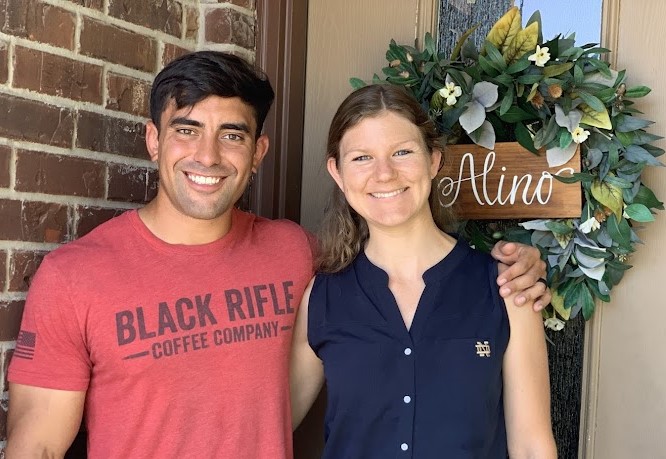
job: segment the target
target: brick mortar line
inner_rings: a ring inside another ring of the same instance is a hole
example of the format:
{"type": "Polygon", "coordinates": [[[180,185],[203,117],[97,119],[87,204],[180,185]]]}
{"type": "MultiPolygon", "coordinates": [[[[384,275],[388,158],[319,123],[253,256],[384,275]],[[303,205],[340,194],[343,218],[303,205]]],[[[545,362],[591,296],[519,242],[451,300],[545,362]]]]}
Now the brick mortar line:
{"type": "MultiPolygon", "coordinates": [[[[14,252],[34,252],[39,251],[46,252],[51,251],[61,246],[61,243],[43,243],[23,241],[10,241],[0,240],[0,249],[11,250],[14,252]],[[9,249],[5,249],[8,245],[9,249]]],[[[15,296],[24,292],[13,292],[7,291],[0,294],[0,302],[3,301],[3,297],[10,296],[15,296]]],[[[18,298],[19,301],[22,298],[18,298]]]]}
{"type": "Polygon", "coordinates": [[[9,188],[13,190],[16,184],[16,167],[17,157],[16,150],[12,144],[8,145],[11,149],[10,157],[9,172],[9,188]]]}
{"type": "Polygon", "coordinates": [[[83,101],[77,101],[59,96],[55,96],[21,88],[16,88],[3,85],[0,85],[0,94],[5,94],[37,102],[40,102],[58,108],[87,111],[131,122],[144,124],[147,120],[147,118],[124,112],[107,109],[101,105],[83,101]]]}
{"type": "Polygon", "coordinates": [[[80,11],[75,12],[75,19],[74,42],[74,50],[73,50],[76,55],[80,55],[80,42],[81,32],[83,21],[82,16],[80,11]]]}
{"type": "MultiPolygon", "coordinates": [[[[149,159],[143,159],[130,157],[112,153],[100,152],[79,148],[65,148],[32,142],[18,141],[0,137],[0,145],[8,146],[18,149],[48,153],[75,158],[95,160],[109,164],[151,168],[156,169],[156,164],[149,159]]],[[[11,182],[12,188],[15,186],[15,182],[11,182]]],[[[10,165],[10,175],[12,169],[10,165]]]]}
{"type": "Polygon", "coordinates": [[[217,44],[209,42],[201,43],[201,49],[220,51],[227,52],[232,51],[237,54],[240,54],[253,64],[255,62],[256,54],[255,50],[249,50],[235,44],[217,44]]]}
{"type": "Polygon", "coordinates": [[[200,8],[206,10],[228,9],[236,11],[251,17],[254,17],[255,11],[256,10],[245,8],[241,6],[230,3],[206,3],[200,2],[200,8]]]}
{"type": "Polygon", "coordinates": [[[107,209],[120,209],[127,210],[139,208],[144,204],[121,201],[112,201],[102,198],[89,198],[78,196],[55,195],[44,193],[20,192],[12,190],[0,189],[0,199],[5,199],[9,200],[35,202],[41,202],[57,204],[69,206],[84,206],[97,207],[107,209]]]}
{"type": "Polygon", "coordinates": [[[9,36],[8,44],[7,63],[8,71],[8,75],[6,83],[7,86],[13,85],[14,69],[14,61],[15,47],[16,37],[9,36]]]}
{"type": "Polygon", "coordinates": [[[10,274],[11,268],[10,270],[11,251],[6,249],[5,254],[5,271],[4,288],[2,292],[3,293],[7,293],[8,291],[10,280],[10,274]]]}
{"type": "Polygon", "coordinates": [[[72,13],[76,13],[80,12],[82,15],[119,28],[137,33],[151,38],[164,40],[173,44],[178,44],[183,41],[174,36],[158,30],[139,25],[113,17],[108,14],[109,2],[105,2],[105,13],[100,12],[90,8],[86,8],[68,1],[62,0],[41,0],[46,4],[59,7],[72,13]]]}
{"type": "Polygon", "coordinates": [[[76,43],[75,50],[71,50],[54,46],[49,44],[32,41],[28,39],[7,34],[0,32],[0,39],[8,39],[16,45],[29,49],[43,52],[89,64],[100,66],[107,65],[115,71],[125,76],[129,76],[150,82],[153,77],[153,73],[142,71],[104,60],[78,53],[79,42],[76,43]]]}
{"type": "MultiPolygon", "coordinates": [[[[26,299],[26,292],[12,292],[4,294],[0,294],[0,301],[22,301],[26,299]]],[[[0,343],[1,343],[8,344],[6,343],[11,343],[15,344],[15,341],[0,341],[0,343]]],[[[2,241],[0,241],[1,245],[2,241]]],[[[1,344],[0,345],[2,348],[1,344]]]]}

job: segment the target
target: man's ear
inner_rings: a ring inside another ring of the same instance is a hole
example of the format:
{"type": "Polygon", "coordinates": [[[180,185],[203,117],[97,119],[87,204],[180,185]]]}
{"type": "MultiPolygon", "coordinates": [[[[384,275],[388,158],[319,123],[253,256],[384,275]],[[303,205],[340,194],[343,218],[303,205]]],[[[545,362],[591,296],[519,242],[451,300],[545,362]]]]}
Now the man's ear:
{"type": "Polygon", "coordinates": [[[343,182],[338,169],[335,158],[328,158],[327,163],[327,169],[329,173],[340,189],[344,192],[343,182]]]}
{"type": "Polygon", "coordinates": [[[257,139],[255,145],[255,151],[253,155],[252,166],[252,172],[256,172],[268,151],[270,144],[268,136],[262,133],[257,139]]]}
{"type": "Polygon", "coordinates": [[[151,161],[157,162],[158,158],[159,144],[159,133],[156,125],[152,121],[148,121],[146,125],[146,129],[145,138],[146,145],[151,161]]]}

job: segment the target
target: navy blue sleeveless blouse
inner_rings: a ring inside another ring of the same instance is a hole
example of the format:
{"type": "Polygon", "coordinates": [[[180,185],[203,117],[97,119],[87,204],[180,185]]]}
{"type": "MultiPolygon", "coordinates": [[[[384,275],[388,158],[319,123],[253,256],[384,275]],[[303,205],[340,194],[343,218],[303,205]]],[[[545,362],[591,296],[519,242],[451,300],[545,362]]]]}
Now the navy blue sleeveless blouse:
{"type": "Polygon", "coordinates": [[[406,328],[388,284],[388,275],[361,253],[349,267],[337,274],[317,274],[309,300],[308,343],[323,362],[327,384],[328,402],[325,420],[325,459],[454,458],[507,458],[507,447],[502,394],[502,363],[509,337],[509,325],[505,306],[496,286],[497,265],[490,256],[473,250],[463,241],[458,241],[451,252],[423,275],[425,285],[410,330],[406,328]]]}

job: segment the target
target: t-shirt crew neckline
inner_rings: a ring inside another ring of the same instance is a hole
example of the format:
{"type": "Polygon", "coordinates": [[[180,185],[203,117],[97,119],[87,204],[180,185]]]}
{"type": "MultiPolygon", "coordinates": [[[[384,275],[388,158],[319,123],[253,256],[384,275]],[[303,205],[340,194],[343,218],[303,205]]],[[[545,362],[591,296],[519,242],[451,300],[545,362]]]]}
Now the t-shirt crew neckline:
{"type": "Polygon", "coordinates": [[[162,240],[153,234],[139,216],[138,210],[134,210],[127,212],[131,224],[136,230],[139,237],[148,242],[150,246],[162,252],[173,255],[185,255],[190,256],[194,254],[208,254],[214,251],[218,251],[231,245],[236,241],[241,231],[240,226],[242,226],[238,220],[239,214],[242,212],[234,208],[232,211],[231,224],[229,232],[219,239],[209,243],[193,245],[181,244],[172,244],[162,240]]]}

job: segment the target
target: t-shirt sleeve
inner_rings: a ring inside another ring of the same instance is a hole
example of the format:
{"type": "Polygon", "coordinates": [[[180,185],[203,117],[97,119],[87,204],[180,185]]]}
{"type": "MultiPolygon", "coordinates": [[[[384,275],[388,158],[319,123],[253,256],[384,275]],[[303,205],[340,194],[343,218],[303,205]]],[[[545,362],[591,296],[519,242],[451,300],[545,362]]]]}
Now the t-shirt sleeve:
{"type": "Polygon", "coordinates": [[[26,301],[20,329],[8,374],[9,381],[16,383],[47,388],[78,391],[87,389],[90,375],[91,364],[84,338],[85,334],[80,325],[76,309],[78,305],[70,296],[70,287],[48,255],[38,270],[31,284],[26,301]]]}

